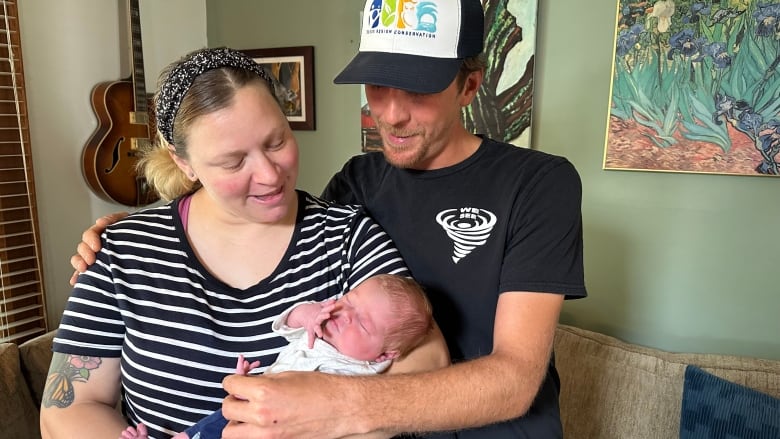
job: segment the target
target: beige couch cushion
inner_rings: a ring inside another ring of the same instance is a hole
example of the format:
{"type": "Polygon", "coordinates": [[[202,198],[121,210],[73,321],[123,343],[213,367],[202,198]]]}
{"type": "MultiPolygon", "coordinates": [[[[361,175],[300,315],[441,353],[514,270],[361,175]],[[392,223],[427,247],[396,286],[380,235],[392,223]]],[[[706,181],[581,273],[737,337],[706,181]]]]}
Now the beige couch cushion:
{"type": "Polygon", "coordinates": [[[561,324],[556,333],[555,345],[556,365],[561,378],[561,413],[565,436],[569,439],[679,438],[679,426],[685,366],[695,364],[716,375],[774,396],[780,396],[780,361],[710,354],[676,354],[630,344],[602,334],[561,324]]]}
{"type": "Polygon", "coordinates": [[[40,406],[44,388],[53,354],[52,349],[52,343],[56,330],[39,336],[24,343],[19,346],[20,356],[22,364],[22,371],[32,392],[36,405],[40,406]]]}
{"type": "Polygon", "coordinates": [[[10,343],[0,344],[0,415],[0,439],[33,439],[40,438],[39,419],[37,407],[34,403],[21,372],[17,345],[10,343]]]}

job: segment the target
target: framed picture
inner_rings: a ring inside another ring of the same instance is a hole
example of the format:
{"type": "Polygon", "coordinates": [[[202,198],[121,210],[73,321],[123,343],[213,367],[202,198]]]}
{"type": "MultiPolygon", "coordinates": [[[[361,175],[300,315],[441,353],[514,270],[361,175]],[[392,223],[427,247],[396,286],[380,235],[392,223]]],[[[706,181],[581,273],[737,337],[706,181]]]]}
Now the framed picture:
{"type": "Polygon", "coordinates": [[[261,65],[277,79],[278,83],[276,96],[293,130],[315,130],[314,93],[314,50],[313,46],[296,46],[275,48],[242,50],[242,52],[253,58],[257,63],[261,65]]]}
{"type": "Polygon", "coordinates": [[[611,91],[603,168],[608,169],[761,176],[780,176],[780,75],[776,72],[780,59],[776,24],[780,16],[780,0],[744,0],[729,2],[701,2],[689,0],[642,2],[618,0],[611,91]]]}

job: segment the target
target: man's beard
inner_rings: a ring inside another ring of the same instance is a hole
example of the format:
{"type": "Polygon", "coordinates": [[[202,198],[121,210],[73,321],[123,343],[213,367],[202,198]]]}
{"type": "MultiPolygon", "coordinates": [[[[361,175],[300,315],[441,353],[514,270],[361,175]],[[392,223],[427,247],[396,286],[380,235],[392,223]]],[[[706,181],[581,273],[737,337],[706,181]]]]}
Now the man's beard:
{"type": "Polygon", "coordinates": [[[397,147],[386,141],[386,136],[390,135],[400,137],[419,136],[420,133],[416,132],[410,133],[391,128],[377,120],[377,126],[382,134],[382,151],[387,162],[393,166],[399,168],[416,168],[423,160],[427,154],[429,147],[425,144],[420,144],[416,142],[408,146],[405,145],[397,147]]]}

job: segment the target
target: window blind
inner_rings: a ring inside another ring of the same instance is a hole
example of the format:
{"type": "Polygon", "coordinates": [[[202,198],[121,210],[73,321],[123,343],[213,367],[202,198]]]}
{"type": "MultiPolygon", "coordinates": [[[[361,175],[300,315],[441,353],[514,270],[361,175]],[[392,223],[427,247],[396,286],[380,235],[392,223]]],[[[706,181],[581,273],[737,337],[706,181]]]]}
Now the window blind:
{"type": "Polygon", "coordinates": [[[39,234],[27,111],[19,28],[17,0],[0,0],[2,4],[0,28],[0,342],[9,342],[21,343],[47,331],[46,312],[41,265],[39,234]]]}

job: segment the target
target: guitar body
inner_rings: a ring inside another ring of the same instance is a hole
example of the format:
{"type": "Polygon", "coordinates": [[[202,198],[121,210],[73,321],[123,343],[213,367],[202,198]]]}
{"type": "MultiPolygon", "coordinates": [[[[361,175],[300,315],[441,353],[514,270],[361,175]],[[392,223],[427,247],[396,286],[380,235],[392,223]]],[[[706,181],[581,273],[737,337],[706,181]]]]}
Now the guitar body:
{"type": "Polygon", "coordinates": [[[150,118],[143,70],[139,0],[128,0],[129,35],[131,43],[132,63],[132,73],[128,79],[118,81],[98,83],[93,89],[91,95],[91,103],[99,124],[82,150],[82,173],[89,186],[95,194],[107,201],[119,203],[128,206],[141,206],[155,202],[160,198],[149,186],[145,179],[136,172],[137,154],[141,148],[146,149],[150,143],[150,118]]]}
{"type": "Polygon", "coordinates": [[[138,176],[135,168],[137,147],[149,144],[149,127],[146,113],[134,121],[134,93],[132,81],[127,80],[101,83],[93,88],[91,99],[92,106],[98,121],[98,126],[82,150],[82,172],[91,189],[104,200],[130,206],[139,206],[151,203],[158,199],[157,194],[151,190],[143,177],[138,176]]]}

